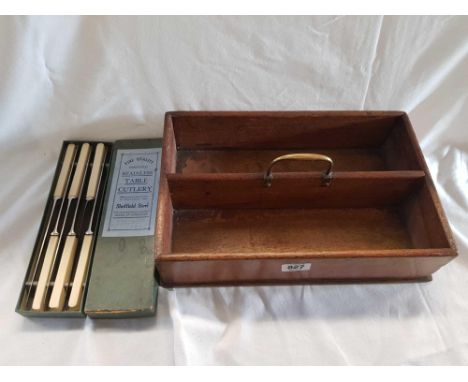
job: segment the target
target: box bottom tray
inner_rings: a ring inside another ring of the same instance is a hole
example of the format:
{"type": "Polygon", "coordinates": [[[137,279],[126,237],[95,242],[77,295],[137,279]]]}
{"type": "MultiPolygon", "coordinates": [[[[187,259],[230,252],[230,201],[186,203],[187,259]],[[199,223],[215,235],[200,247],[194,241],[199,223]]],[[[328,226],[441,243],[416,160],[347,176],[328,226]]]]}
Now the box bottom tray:
{"type": "Polygon", "coordinates": [[[179,210],[174,212],[173,241],[172,253],[214,253],[291,252],[386,249],[394,249],[413,248],[412,241],[397,207],[380,208],[320,209],[235,209],[179,210]]]}
{"type": "Polygon", "coordinates": [[[169,251],[157,257],[158,276],[163,286],[282,284],[299,283],[347,282],[428,281],[432,273],[450,260],[452,254],[449,248],[435,247],[439,243],[427,240],[428,234],[422,226],[415,230],[415,222],[408,218],[407,209],[403,204],[370,208],[284,209],[183,209],[175,210],[172,217],[171,244],[169,251]]]}

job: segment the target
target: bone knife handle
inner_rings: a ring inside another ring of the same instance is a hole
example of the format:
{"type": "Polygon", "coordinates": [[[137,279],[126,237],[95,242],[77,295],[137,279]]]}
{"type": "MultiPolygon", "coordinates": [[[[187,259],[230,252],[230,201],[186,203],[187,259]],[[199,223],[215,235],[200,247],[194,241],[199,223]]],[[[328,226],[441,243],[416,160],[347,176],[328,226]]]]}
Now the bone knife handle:
{"type": "Polygon", "coordinates": [[[66,291],[66,286],[69,281],[72,268],[76,251],[77,243],[78,241],[76,235],[69,235],[66,239],[57,273],[49,302],[49,308],[56,310],[58,309],[61,310],[64,304],[66,291]]]}
{"type": "Polygon", "coordinates": [[[86,200],[91,200],[96,197],[99,178],[101,171],[101,166],[103,162],[104,158],[105,151],[105,147],[103,143],[99,143],[96,147],[93,163],[93,166],[87,190],[86,200]]]}
{"type": "Polygon", "coordinates": [[[84,288],[84,284],[86,275],[91,252],[91,248],[93,239],[93,235],[85,235],[82,244],[80,252],[79,257],[78,263],[73,282],[73,284],[70,296],[68,303],[69,308],[77,308],[81,300],[84,288]]]}
{"type": "Polygon", "coordinates": [[[50,274],[55,253],[56,252],[59,239],[59,235],[50,236],[46,252],[37,285],[32,305],[32,310],[43,310],[45,303],[45,295],[47,288],[47,284],[49,281],[50,274]]]}
{"type": "Polygon", "coordinates": [[[74,176],[73,177],[73,181],[68,194],[68,198],[71,199],[78,198],[81,186],[84,176],[88,159],[90,152],[90,146],[88,143],[84,143],[81,147],[79,157],[74,176]]]}
{"type": "Polygon", "coordinates": [[[63,197],[65,192],[65,188],[66,182],[70,173],[73,163],[72,163],[75,151],[75,144],[68,144],[65,154],[58,180],[54,191],[53,198],[55,199],[59,199],[63,197]]]}

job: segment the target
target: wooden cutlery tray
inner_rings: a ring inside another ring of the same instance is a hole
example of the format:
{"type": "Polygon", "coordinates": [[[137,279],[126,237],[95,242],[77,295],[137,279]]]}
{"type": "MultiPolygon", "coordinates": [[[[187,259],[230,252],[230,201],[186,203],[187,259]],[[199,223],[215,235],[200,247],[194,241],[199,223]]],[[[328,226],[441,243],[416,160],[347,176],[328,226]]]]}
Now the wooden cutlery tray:
{"type": "Polygon", "coordinates": [[[457,255],[449,227],[409,119],[404,112],[171,112],[166,114],[163,147],[163,159],[156,229],[156,269],[161,284],[168,286],[214,284],[294,283],[328,281],[357,281],[428,280],[435,271],[457,255]]]}

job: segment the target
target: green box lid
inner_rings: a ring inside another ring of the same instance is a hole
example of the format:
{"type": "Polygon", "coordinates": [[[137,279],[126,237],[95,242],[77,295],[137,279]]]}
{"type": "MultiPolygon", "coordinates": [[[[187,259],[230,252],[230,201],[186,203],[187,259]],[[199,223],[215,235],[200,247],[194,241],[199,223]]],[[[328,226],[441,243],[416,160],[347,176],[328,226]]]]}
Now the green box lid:
{"type": "Polygon", "coordinates": [[[158,286],[154,276],[154,250],[155,214],[157,206],[162,145],[161,139],[132,140],[117,141],[114,146],[111,163],[111,170],[100,222],[99,234],[96,243],[85,305],[85,313],[94,318],[141,317],[155,314],[158,286]]]}

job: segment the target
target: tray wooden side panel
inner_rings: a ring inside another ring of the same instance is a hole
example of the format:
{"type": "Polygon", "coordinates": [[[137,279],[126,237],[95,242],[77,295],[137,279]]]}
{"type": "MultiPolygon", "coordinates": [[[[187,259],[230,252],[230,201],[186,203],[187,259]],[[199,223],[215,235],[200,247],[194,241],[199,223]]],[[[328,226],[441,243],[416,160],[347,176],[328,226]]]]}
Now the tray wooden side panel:
{"type": "Polygon", "coordinates": [[[164,134],[162,146],[163,147],[162,156],[162,164],[160,176],[160,186],[158,200],[158,205],[156,218],[155,247],[155,256],[158,260],[158,256],[163,253],[171,253],[172,243],[173,207],[168,187],[167,177],[166,174],[174,171],[176,164],[176,144],[173,132],[172,121],[170,115],[166,115],[165,120],[164,134]]]}
{"type": "Polygon", "coordinates": [[[172,119],[177,146],[182,149],[219,148],[266,149],[277,149],[286,148],[291,149],[308,147],[327,148],[372,147],[381,145],[389,134],[394,125],[397,118],[402,116],[403,112],[322,112],[175,112],[169,113],[172,119]],[[347,134],[342,134],[345,127],[347,134]]]}
{"type": "MultiPolygon", "coordinates": [[[[426,187],[421,193],[420,199],[414,203],[419,204],[420,216],[424,216],[429,213],[430,218],[424,218],[425,226],[429,233],[430,240],[447,243],[452,252],[452,259],[458,255],[455,241],[450,228],[449,223],[440,200],[430,172],[419,144],[413,127],[407,114],[405,112],[402,117],[402,122],[405,128],[417,160],[419,166],[426,174],[425,179],[426,187]]],[[[410,223],[409,228],[412,233],[416,236],[420,236],[420,228],[416,225],[410,223]]],[[[423,227],[420,223],[419,227],[423,227]]]]}
{"type": "Polygon", "coordinates": [[[359,252],[337,255],[342,257],[334,257],[330,254],[321,257],[294,256],[279,258],[252,258],[248,255],[244,256],[240,255],[236,258],[223,259],[222,255],[195,261],[191,255],[192,261],[179,260],[182,256],[177,255],[172,259],[164,256],[158,267],[162,285],[166,286],[203,285],[211,284],[216,285],[294,283],[323,282],[407,281],[425,279],[451,259],[451,254],[440,250],[438,256],[433,256],[423,250],[412,250],[413,256],[404,256],[402,251],[387,251],[379,256],[377,252],[372,256],[360,256],[359,252]],[[286,264],[310,264],[310,270],[301,272],[282,272],[282,266],[286,264]]]}

